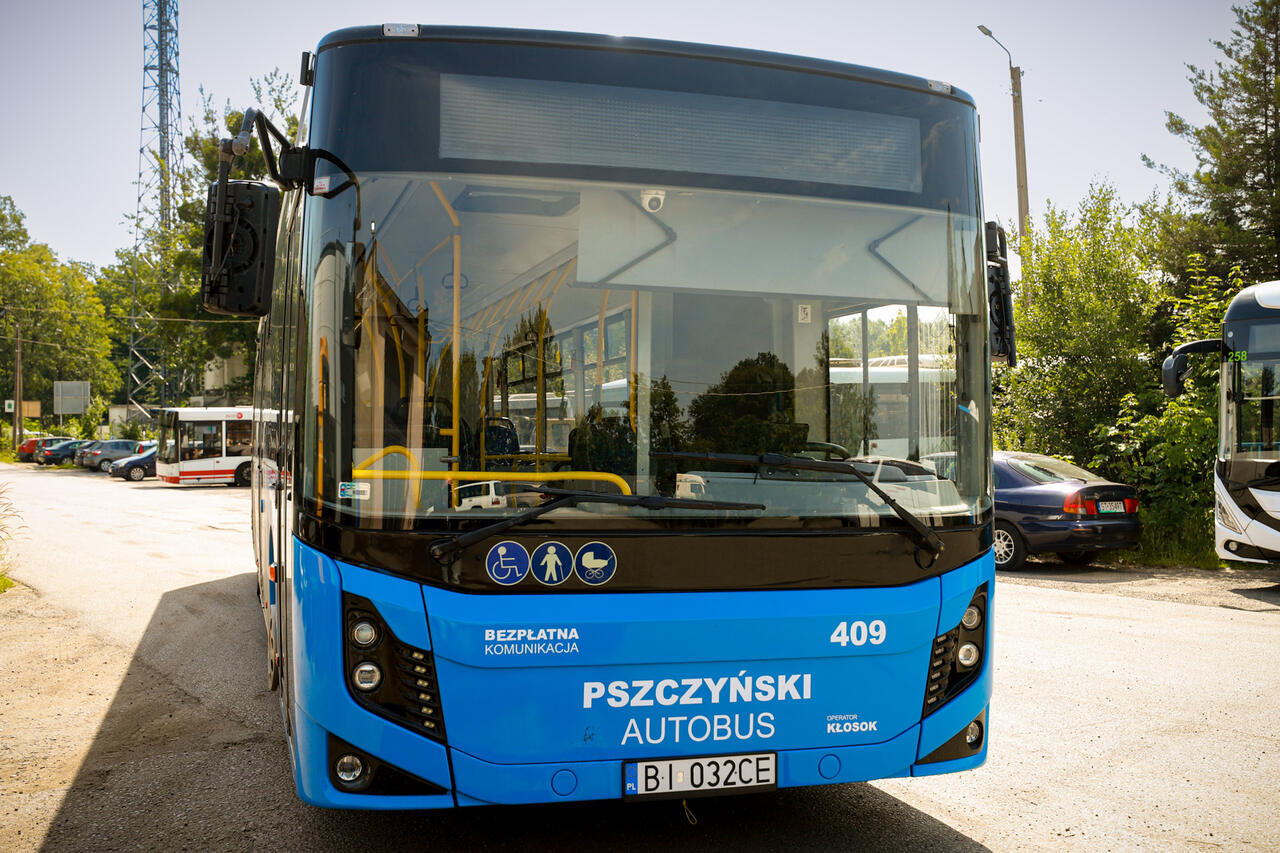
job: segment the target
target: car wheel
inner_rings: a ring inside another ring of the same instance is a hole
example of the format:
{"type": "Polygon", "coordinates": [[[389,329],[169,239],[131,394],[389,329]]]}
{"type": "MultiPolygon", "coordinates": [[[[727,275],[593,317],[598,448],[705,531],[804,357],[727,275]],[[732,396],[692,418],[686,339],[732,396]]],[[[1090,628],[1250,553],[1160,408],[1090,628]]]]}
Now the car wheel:
{"type": "Polygon", "coordinates": [[[1000,570],[1015,571],[1021,568],[1026,559],[1026,548],[1021,536],[1013,526],[1003,521],[995,522],[993,541],[993,549],[996,568],[1000,570]]]}
{"type": "Polygon", "coordinates": [[[109,473],[111,465],[112,464],[110,460],[104,460],[99,463],[98,468],[101,472],[109,473]]]}
{"type": "Polygon", "coordinates": [[[1070,565],[1083,566],[1089,565],[1097,555],[1097,552],[1085,551],[1067,551],[1058,553],[1059,558],[1065,563],[1070,565]]]}
{"type": "Polygon", "coordinates": [[[250,463],[246,462],[237,467],[235,474],[235,485],[243,487],[249,486],[251,482],[251,470],[250,463]]]}
{"type": "Polygon", "coordinates": [[[145,472],[141,466],[134,466],[129,468],[127,474],[128,479],[135,482],[143,480],[145,476],[145,472]]]}

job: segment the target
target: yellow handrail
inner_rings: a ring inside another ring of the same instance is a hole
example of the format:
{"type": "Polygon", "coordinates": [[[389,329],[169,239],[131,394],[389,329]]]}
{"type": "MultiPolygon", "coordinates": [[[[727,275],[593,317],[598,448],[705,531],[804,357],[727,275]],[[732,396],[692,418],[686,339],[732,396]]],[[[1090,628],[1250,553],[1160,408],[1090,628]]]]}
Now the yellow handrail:
{"type": "Polygon", "coordinates": [[[423,478],[406,476],[415,473],[421,473],[418,459],[416,455],[406,447],[397,445],[390,445],[383,448],[358,464],[353,465],[353,478],[358,479],[413,479],[413,485],[411,491],[413,499],[413,506],[418,506],[421,499],[421,482],[423,478]],[[402,455],[409,461],[411,471],[393,471],[369,470],[368,467],[390,455],[402,455]],[[376,474],[397,474],[405,474],[405,477],[361,476],[376,474]]]}
{"type": "MultiPolygon", "coordinates": [[[[353,477],[358,480],[415,480],[450,481],[457,480],[471,482],[493,480],[508,482],[551,482],[569,480],[583,480],[610,483],[618,487],[623,495],[632,495],[631,489],[623,478],[611,473],[588,471],[566,471],[542,473],[524,472],[422,470],[409,471],[358,468],[353,469],[353,477]]],[[[386,448],[384,453],[393,448],[386,448]]]]}

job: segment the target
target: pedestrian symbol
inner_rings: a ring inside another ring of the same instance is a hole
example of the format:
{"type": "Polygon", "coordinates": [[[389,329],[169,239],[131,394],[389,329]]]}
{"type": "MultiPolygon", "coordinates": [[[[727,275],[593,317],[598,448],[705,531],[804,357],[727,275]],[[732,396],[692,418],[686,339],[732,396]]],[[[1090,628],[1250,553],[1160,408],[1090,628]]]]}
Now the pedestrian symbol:
{"type": "Polygon", "coordinates": [[[512,541],[503,541],[492,547],[486,556],[485,563],[487,572],[491,579],[502,585],[513,585],[520,582],[530,570],[530,557],[524,547],[512,541]]]}
{"type": "Polygon", "coordinates": [[[582,581],[590,585],[602,585],[612,579],[617,567],[616,557],[610,546],[601,542],[590,542],[579,548],[574,561],[574,571],[582,581]]]}
{"type": "Polygon", "coordinates": [[[563,582],[573,571],[572,551],[560,542],[550,541],[538,546],[531,554],[531,570],[538,581],[546,585],[557,585],[563,582]]]}

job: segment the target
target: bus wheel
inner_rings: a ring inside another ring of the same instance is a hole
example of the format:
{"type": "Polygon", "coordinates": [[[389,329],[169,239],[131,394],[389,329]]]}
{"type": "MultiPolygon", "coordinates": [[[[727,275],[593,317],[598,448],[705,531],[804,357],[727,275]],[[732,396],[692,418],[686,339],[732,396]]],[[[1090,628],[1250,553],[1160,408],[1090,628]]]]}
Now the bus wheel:
{"type": "Polygon", "coordinates": [[[241,464],[235,471],[235,477],[234,481],[236,486],[249,486],[251,481],[251,472],[250,463],[246,462],[241,464]]]}
{"type": "Polygon", "coordinates": [[[269,691],[274,691],[278,689],[280,681],[280,675],[278,663],[278,659],[268,651],[267,662],[267,683],[269,691]]]}
{"type": "Polygon", "coordinates": [[[1001,521],[995,523],[993,539],[993,549],[996,568],[1000,570],[1015,571],[1021,568],[1025,560],[1026,554],[1026,548],[1018,531],[1011,525],[1001,521]]]}

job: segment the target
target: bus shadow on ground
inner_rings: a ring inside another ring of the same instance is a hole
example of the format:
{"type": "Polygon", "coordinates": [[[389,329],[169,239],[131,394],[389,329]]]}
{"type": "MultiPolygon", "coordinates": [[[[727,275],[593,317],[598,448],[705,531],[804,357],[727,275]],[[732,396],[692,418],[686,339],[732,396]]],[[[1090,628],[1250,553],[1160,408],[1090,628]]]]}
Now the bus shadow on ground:
{"type": "Polygon", "coordinates": [[[43,841],[42,850],[240,850],[307,851],[601,849],[669,849],[678,846],[709,850],[987,850],[939,820],[868,784],[782,790],[765,794],[689,800],[689,815],[679,800],[638,803],[606,802],[414,812],[337,812],[305,806],[294,791],[276,694],[265,689],[265,640],[252,573],[166,592],[157,607],[91,745],[43,841]]]}

